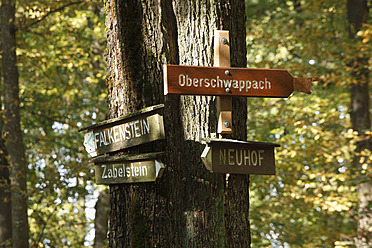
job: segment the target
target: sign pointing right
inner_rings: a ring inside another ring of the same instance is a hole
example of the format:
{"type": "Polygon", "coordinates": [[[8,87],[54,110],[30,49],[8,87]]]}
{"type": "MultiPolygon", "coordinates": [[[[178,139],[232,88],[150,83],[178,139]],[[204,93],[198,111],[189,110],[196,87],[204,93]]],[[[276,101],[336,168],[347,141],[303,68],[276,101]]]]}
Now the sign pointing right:
{"type": "Polygon", "coordinates": [[[194,66],[172,65],[164,65],[164,81],[165,85],[164,90],[164,94],[200,95],[217,95],[238,96],[261,97],[281,97],[285,98],[290,96],[295,91],[299,91],[307,94],[311,94],[312,82],[318,80],[318,78],[294,78],[287,70],[279,69],[256,69],[246,68],[224,67],[206,67],[194,66]]]}

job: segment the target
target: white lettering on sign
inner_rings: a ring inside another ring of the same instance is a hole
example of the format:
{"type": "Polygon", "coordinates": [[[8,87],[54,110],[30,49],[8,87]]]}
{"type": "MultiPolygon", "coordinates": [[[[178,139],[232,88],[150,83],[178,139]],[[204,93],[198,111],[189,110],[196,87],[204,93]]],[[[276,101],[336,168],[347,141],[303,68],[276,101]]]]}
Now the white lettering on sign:
{"type": "Polygon", "coordinates": [[[119,167],[117,167],[113,165],[112,166],[102,165],[101,168],[103,169],[101,177],[102,179],[121,178],[140,177],[144,177],[148,176],[148,169],[145,165],[141,166],[135,166],[132,162],[130,166],[125,166],[125,164],[121,164],[123,165],[119,167]]]}
{"type": "Polygon", "coordinates": [[[264,150],[256,150],[236,149],[220,149],[219,152],[219,161],[220,165],[239,166],[262,166],[264,150]]]}
{"type": "Polygon", "coordinates": [[[142,136],[150,133],[150,127],[148,118],[146,118],[116,126],[103,130],[97,130],[94,134],[94,138],[95,144],[97,148],[103,147],[112,144],[136,138],[140,138],[142,136]]]}
{"type": "Polygon", "coordinates": [[[187,73],[186,75],[183,74],[179,74],[178,78],[178,82],[179,86],[184,87],[192,87],[199,88],[197,87],[203,88],[201,87],[208,88],[210,87],[215,88],[230,88],[239,89],[240,92],[245,90],[247,93],[251,89],[260,90],[264,90],[271,89],[271,82],[266,78],[259,80],[249,80],[227,79],[222,79],[218,76],[215,78],[190,78],[187,73]]]}

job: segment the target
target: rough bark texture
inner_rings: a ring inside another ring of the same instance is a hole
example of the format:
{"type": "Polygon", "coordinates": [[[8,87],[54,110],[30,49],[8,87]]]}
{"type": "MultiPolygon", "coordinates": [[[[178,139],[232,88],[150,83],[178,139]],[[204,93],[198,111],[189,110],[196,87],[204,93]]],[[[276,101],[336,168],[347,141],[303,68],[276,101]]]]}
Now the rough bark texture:
{"type": "MultiPolygon", "coordinates": [[[[110,186],[111,206],[109,241],[111,247],[250,247],[250,235],[248,215],[249,203],[249,177],[242,175],[232,175],[227,179],[225,175],[211,173],[206,170],[200,158],[204,145],[200,144],[201,139],[209,137],[216,132],[216,118],[215,97],[185,96],[163,96],[163,86],[162,63],[208,66],[213,65],[213,30],[222,28],[230,31],[232,66],[246,66],[245,21],[244,1],[229,1],[141,0],[122,1],[116,0],[106,0],[105,5],[108,43],[107,47],[109,104],[111,118],[126,114],[144,107],[165,102],[165,117],[166,140],[143,146],[129,152],[167,151],[163,159],[167,167],[163,176],[157,182],[127,185],[110,186]]],[[[246,99],[234,99],[234,138],[246,140],[246,99]]]]}
{"type": "Polygon", "coordinates": [[[20,125],[19,102],[19,91],[18,74],[16,62],[16,57],[15,20],[15,1],[9,0],[3,0],[1,13],[3,54],[2,55],[2,64],[4,79],[4,97],[5,119],[5,143],[8,153],[8,161],[10,165],[11,192],[12,214],[12,225],[13,247],[17,247],[24,248],[28,247],[28,230],[27,207],[27,200],[26,183],[27,171],[22,133],[20,125]]]}
{"type": "MultiPolygon", "coordinates": [[[[359,140],[356,145],[357,145],[353,162],[354,167],[359,169],[361,172],[364,162],[362,161],[368,161],[368,156],[366,150],[370,151],[372,147],[371,142],[371,137],[365,134],[365,131],[371,129],[371,123],[369,109],[370,105],[369,94],[369,71],[368,64],[369,58],[367,54],[363,54],[358,51],[358,56],[351,61],[350,65],[355,83],[351,87],[351,120],[353,129],[359,133],[359,140]]],[[[356,239],[356,244],[358,248],[372,247],[372,182],[370,178],[364,179],[361,173],[358,186],[359,204],[359,213],[358,236],[356,239]]],[[[361,30],[363,23],[367,23],[368,15],[368,8],[366,0],[348,0],[347,3],[348,14],[349,32],[349,37],[357,42],[356,33],[361,30]]]]}

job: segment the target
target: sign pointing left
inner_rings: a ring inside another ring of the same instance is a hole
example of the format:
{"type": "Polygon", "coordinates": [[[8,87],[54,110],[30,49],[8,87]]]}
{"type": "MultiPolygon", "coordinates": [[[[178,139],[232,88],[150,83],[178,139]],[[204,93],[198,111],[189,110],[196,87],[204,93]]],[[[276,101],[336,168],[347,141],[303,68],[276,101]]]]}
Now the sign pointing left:
{"type": "Polygon", "coordinates": [[[279,147],[280,145],[274,143],[243,141],[232,140],[228,139],[209,139],[211,140],[206,140],[207,144],[201,156],[202,161],[208,170],[215,173],[246,174],[271,175],[275,175],[275,147],[279,147]]]}
{"type": "Polygon", "coordinates": [[[97,156],[96,147],[96,143],[94,138],[94,134],[92,130],[91,132],[86,133],[84,136],[84,145],[87,152],[92,156],[97,156]]]}
{"type": "Polygon", "coordinates": [[[153,106],[130,114],[126,116],[116,118],[104,121],[86,128],[81,129],[80,131],[88,130],[90,131],[84,135],[84,145],[87,151],[91,156],[95,156],[139,145],[157,140],[164,139],[165,137],[163,118],[163,112],[164,104],[153,106]]]}

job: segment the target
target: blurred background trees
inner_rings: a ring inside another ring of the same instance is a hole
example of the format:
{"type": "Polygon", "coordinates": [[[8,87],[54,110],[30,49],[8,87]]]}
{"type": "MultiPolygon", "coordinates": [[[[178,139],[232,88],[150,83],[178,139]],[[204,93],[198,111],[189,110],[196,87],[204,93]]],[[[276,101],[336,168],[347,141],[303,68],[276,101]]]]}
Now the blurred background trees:
{"type": "MultiPolygon", "coordinates": [[[[371,93],[369,72],[371,68],[371,14],[368,10],[367,1],[359,1],[360,6],[352,1],[246,0],[248,68],[284,68],[297,77],[317,76],[321,79],[314,88],[312,96],[296,93],[287,99],[248,98],[248,140],[273,142],[281,144],[276,156],[277,176],[251,176],[250,215],[253,247],[362,247],[369,244],[371,216],[370,189],[372,174],[371,152],[370,103],[362,99],[370,99],[371,93]]],[[[83,134],[78,132],[79,128],[105,119],[108,112],[107,102],[105,53],[106,45],[103,4],[100,0],[71,1],[32,0],[15,2],[16,49],[19,85],[20,124],[23,136],[27,166],[28,216],[30,247],[80,247],[93,245],[93,206],[98,196],[93,177],[93,170],[83,146],[83,134]]],[[[10,204],[7,153],[1,141],[0,146],[1,151],[0,180],[0,238],[9,236],[4,227],[9,224],[3,211],[10,204]]],[[[2,128],[5,122],[3,69],[0,63],[2,128]]],[[[3,59],[4,50],[1,46],[0,59],[3,59]]],[[[0,245],[5,246],[6,240],[0,239],[0,245]]]]}
{"type": "Polygon", "coordinates": [[[361,240],[371,236],[371,203],[359,202],[367,206],[360,212],[358,201],[365,197],[371,197],[371,160],[370,143],[371,135],[369,115],[370,110],[369,99],[371,93],[369,76],[371,52],[371,20],[366,1],[359,1],[346,3],[337,1],[247,1],[248,29],[248,67],[286,68],[295,76],[317,76],[321,78],[310,96],[295,94],[288,99],[250,99],[248,105],[249,120],[248,127],[249,139],[264,140],[278,143],[282,145],[277,154],[277,168],[278,172],[276,177],[265,177],[251,176],[252,183],[251,188],[252,195],[251,214],[253,238],[258,246],[291,247],[356,247],[367,247],[371,241],[361,240]],[[364,219],[367,227],[361,227],[359,219],[364,219]],[[363,187],[367,187],[362,194],[357,191],[363,187]],[[370,230],[362,234],[361,228],[365,230],[370,230]],[[355,21],[356,16],[363,18],[355,21]]]}
{"type": "Polygon", "coordinates": [[[86,218],[87,210],[93,211],[95,201],[90,201],[93,197],[94,186],[91,180],[93,172],[82,144],[82,135],[78,131],[79,127],[93,124],[96,119],[100,120],[104,119],[106,110],[105,73],[104,51],[105,47],[103,4],[97,1],[17,1],[15,11],[16,44],[17,63],[19,74],[19,89],[21,122],[27,165],[28,212],[30,231],[30,247],[82,247],[86,241],[87,233],[93,228],[92,217],[86,218]]]}

